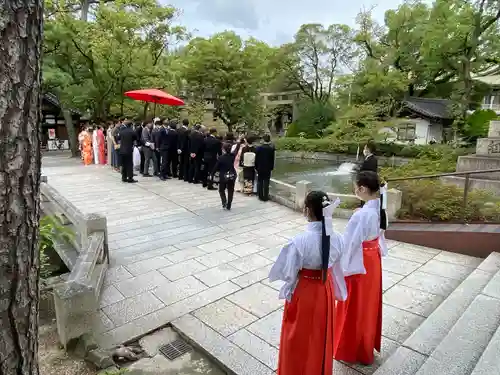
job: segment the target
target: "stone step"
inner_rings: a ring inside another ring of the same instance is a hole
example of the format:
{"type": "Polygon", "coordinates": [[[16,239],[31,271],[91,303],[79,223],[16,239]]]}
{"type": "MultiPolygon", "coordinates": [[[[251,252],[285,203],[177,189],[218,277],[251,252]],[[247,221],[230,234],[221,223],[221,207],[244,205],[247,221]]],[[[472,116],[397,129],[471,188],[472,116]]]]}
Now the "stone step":
{"type": "Polygon", "coordinates": [[[473,370],[497,329],[500,325],[500,300],[483,295],[478,295],[447,335],[415,375],[469,375],[473,370]]]}
{"type": "Polygon", "coordinates": [[[485,375],[500,374],[500,359],[497,357],[500,352],[500,327],[499,327],[488,345],[482,355],[475,367],[471,375],[485,375]]]}
{"type": "Polygon", "coordinates": [[[500,270],[500,253],[492,253],[441,303],[413,333],[377,370],[373,375],[415,375],[428,358],[438,347],[469,307],[482,292],[492,278],[494,274],[500,270]]]}

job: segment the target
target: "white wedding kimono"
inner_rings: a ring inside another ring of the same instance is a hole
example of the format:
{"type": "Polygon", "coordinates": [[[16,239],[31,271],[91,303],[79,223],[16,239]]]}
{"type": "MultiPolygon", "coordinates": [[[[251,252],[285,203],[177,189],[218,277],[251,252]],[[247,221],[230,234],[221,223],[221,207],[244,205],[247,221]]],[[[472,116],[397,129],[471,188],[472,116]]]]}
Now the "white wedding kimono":
{"type": "Polygon", "coordinates": [[[99,152],[97,130],[94,130],[92,136],[92,145],[94,157],[94,162],[95,164],[99,164],[99,152]]]}

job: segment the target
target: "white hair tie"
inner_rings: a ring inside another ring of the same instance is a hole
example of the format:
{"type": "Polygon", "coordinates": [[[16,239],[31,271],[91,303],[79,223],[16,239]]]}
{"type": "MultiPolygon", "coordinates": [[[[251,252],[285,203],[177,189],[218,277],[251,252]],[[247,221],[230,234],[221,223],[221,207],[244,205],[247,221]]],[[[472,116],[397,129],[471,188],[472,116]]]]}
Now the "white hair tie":
{"type": "Polygon", "coordinates": [[[333,220],[332,218],[334,210],[338,207],[340,203],[340,200],[337,196],[337,199],[333,202],[329,201],[325,196],[322,203],[323,207],[322,212],[323,214],[325,226],[325,232],[327,236],[329,236],[333,234],[333,220]]]}
{"type": "Polygon", "coordinates": [[[387,208],[387,195],[388,187],[387,182],[385,185],[380,188],[380,193],[382,200],[381,198],[382,204],[382,209],[386,210],[387,208]]]}

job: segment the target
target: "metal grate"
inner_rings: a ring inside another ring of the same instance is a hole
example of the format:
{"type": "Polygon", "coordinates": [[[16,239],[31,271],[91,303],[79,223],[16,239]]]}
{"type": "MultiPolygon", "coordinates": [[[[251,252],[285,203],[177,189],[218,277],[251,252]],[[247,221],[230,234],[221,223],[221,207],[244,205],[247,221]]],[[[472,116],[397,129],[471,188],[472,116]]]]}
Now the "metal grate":
{"type": "Polygon", "coordinates": [[[192,351],[192,347],[185,342],[183,339],[178,339],[174,341],[159,348],[159,352],[162,354],[168,359],[172,361],[191,351],[192,351]]]}

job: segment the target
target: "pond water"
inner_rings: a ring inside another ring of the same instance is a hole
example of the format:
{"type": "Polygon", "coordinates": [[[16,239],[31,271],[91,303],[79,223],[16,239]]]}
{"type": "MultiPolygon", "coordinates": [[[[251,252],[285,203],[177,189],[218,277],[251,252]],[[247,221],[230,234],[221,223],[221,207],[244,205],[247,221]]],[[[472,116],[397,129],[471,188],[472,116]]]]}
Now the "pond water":
{"type": "Polygon", "coordinates": [[[318,189],[331,193],[352,194],[352,171],[356,164],[347,162],[339,165],[330,161],[306,159],[283,159],[277,158],[275,164],[275,168],[273,172],[273,178],[293,185],[299,181],[304,180],[310,181],[314,189],[318,189]]]}

